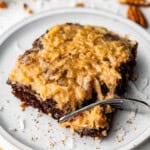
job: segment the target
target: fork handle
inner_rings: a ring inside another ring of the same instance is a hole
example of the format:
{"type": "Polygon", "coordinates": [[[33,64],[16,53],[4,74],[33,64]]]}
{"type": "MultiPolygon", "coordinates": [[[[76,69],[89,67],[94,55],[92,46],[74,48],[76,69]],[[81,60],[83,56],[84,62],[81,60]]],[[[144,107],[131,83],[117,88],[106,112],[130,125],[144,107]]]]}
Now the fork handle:
{"type": "Polygon", "coordinates": [[[98,101],[96,102],[81,108],[77,110],[66,115],[62,117],[57,121],[62,122],[64,122],[71,118],[77,114],[91,108],[98,105],[102,106],[108,104],[113,105],[117,104],[115,105],[119,104],[120,106],[123,102],[123,100],[122,99],[105,99],[107,100],[98,101]]]}

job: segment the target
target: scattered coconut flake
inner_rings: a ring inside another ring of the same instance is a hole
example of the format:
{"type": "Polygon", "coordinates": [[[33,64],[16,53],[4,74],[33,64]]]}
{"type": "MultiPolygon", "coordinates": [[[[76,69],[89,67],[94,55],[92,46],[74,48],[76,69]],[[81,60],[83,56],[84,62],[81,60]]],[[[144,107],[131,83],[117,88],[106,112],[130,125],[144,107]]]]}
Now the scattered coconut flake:
{"type": "Polygon", "coordinates": [[[73,137],[68,137],[66,141],[66,145],[69,149],[73,149],[74,147],[74,141],[73,137]]]}
{"type": "Polygon", "coordinates": [[[22,131],[25,129],[25,120],[21,118],[19,120],[19,126],[22,131]]]}
{"type": "Polygon", "coordinates": [[[136,117],[138,110],[138,109],[137,107],[135,111],[131,111],[129,112],[128,121],[127,119],[126,123],[131,124],[132,124],[136,117]]]}
{"type": "Polygon", "coordinates": [[[62,141],[61,139],[62,144],[66,144],[65,143],[68,137],[66,136],[64,137],[63,137],[62,141]]]}
{"type": "Polygon", "coordinates": [[[116,139],[118,143],[119,141],[119,143],[123,141],[125,136],[126,136],[126,131],[122,126],[117,132],[117,134],[116,139]]]}
{"type": "Polygon", "coordinates": [[[135,111],[131,111],[129,114],[129,119],[131,120],[135,120],[138,110],[138,109],[137,107],[135,111]]]}

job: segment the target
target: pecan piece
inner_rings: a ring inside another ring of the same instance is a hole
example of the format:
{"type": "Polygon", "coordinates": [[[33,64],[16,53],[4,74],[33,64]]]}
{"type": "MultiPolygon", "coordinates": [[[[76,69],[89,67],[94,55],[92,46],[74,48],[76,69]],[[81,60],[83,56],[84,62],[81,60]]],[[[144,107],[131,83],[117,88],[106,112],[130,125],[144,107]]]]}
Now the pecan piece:
{"type": "Polygon", "coordinates": [[[148,2],[144,0],[118,0],[119,3],[132,5],[141,6],[146,6],[144,7],[149,6],[150,6],[150,2],[148,2]]]}
{"type": "Polygon", "coordinates": [[[2,9],[6,9],[8,6],[6,2],[2,1],[0,1],[0,8],[2,9]]]}
{"type": "Polygon", "coordinates": [[[148,26],[148,23],[145,17],[142,12],[139,8],[140,7],[133,6],[129,6],[127,14],[127,17],[131,20],[137,23],[145,28],[149,27],[148,26]]]}
{"type": "Polygon", "coordinates": [[[78,4],[77,2],[75,6],[78,7],[84,7],[85,6],[84,3],[80,2],[78,2],[78,4]]]}

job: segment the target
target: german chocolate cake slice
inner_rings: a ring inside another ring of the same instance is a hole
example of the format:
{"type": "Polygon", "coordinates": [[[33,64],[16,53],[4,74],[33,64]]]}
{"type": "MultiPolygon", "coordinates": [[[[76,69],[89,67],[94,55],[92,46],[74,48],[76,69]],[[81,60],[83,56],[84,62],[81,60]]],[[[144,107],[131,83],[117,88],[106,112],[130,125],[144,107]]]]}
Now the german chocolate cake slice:
{"type": "MultiPolygon", "coordinates": [[[[123,94],[126,88],[127,82],[131,77],[135,63],[137,46],[137,42],[129,40],[127,37],[122,37],[110,31],[103,27],[65,23],[67,24],[57,25],[49,29],[46,33],[36,40],[35,40],[31,49],[26,51],[23,55],[19,56],[15,66],[9,76],[7,83],[12,86],[12,93],[22,101],[26,103],[26,105],[35,107],[47,114],[51,114],[54,119],[58,119],[63,116],[84,106],[92,103],[96,101],[101,101],[105,99],[117,97],[123,94]]],[[[110,105],[104,106],[106,107],[98,106],[94,107],[79,114],[70,120],[60,124],[61,126],[70,128],[81,135],[87,135],[93,137],[99,137],[106,136],[109,129],[112,117],[113,109],[110,105]]]]}

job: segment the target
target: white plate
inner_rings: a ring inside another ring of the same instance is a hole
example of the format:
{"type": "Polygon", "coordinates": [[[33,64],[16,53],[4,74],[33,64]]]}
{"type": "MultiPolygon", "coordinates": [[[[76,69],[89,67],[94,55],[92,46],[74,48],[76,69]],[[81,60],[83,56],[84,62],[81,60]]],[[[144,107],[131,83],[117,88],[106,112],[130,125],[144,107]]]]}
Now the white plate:
{"type": "Polygon", "coordinates": [[[23,21],[10,29],[1,37],[0,42],[0,106],[4,107],[4,110],[0,112],[0,132],[7,140],[21,149],[27,150],[29,149],[44,150],[52,148],[57,150],[64,149],[79,149],[88,150],[99,148],[107,150],[125,149],[126,150],[134,147],[144,141],[150,134],[150,114],[138,114],[126,112],[119,112],[115,115],[114,120],[113,127],[110,133],[110,136],[101,141],[95,141],[92,139],[87,137],[79,138],[78,135],[71,135],[69,129],[60,128],[56,121],[45,115],[37,119],[37,110],[28,107],[25,112],[22,112],[19,107],[20,101],[15,98],[11,93],[11,89],[6,83],[7,78],[10,71],[13,67],[17,57],[25,51],[30,48],[33,41],[42,34],[50,27],[56,24],[71,22],[83,24],[89,24],[93,25],[104,26],[122,35],[126,34],[130,35],[130,38],[138,41],[139,43],[136,71],[139,77],[136,83],[131,83],[128,95],[135,97],[141,98],[146,101],[149,101],[148,92],[150,89],[148,82],[150,75],[150,71],[149,67],[150,61],[149,49],[150,37],[142,28],[129,21],[114,15],[105,12],[88,9],[65,9],[61,10],[56,10],[43,13],[33,16],[30,18],[23,21]],[[125,123],[130,117],[132,120],[132,124],[125,123]],[[25,122],[25,130],[21,123],[24,118],[25,122]],[[65,136],[67,137],[64,144],[62,141],[65,136]],[[15,127],[19,131],[12,131],[15,127]],[[117,137],[118,135],[121,142],[118,142],[117,137]],[[35,118],[40,123],[35,123],[35,118]],[[50,121],[51,126],[47,125],[50,121]],[[117,132],[113,131],[117,128],[117,132]],[[31,140],[32,136],[34,140],[31,140]],[[53,142],[54,148],[52,145],[53,142]]]}

